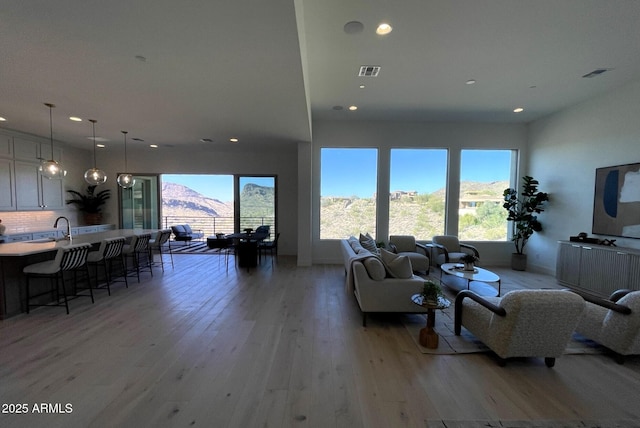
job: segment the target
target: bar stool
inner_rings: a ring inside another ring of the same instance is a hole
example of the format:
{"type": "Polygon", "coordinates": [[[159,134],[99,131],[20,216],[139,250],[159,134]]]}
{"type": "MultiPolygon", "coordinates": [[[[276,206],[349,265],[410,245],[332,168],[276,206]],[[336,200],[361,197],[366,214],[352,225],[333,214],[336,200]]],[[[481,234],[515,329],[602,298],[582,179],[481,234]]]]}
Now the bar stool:
{"type": "Polygon", "coordinates": [[[128,289],[127,273],[124,258],[122,251],[126,241],[126,237],[116,237],[114,238],[107,238],[101,241],[100,248],[96,251],[89,252],[87,259],[87,264],[95,266],[95,273],[96,289],[102,288],[106,288],[108,292],[108,295],[110,295],[111,272],[114,260],[119,260],[122,270],[125,284],[128,289]],[[98,279],[99,275],[98,267],[101,263],[104,267],[106,285],[100,288],[98,279]]]}
{"type": "MultiPolygon", "coordinates": [[[[153,273],[151,267],[151,261],[149,255],[149,241],[151,237],[151,233],[145,233],[139,234],[133,236],[129,244],[124,245],[122,252],[125,257],[125,267],[127,264],[127,258],[131,256],[134,266],[138,281],[139,284],[140,280],[140,274],[141,270],[140,261],[140,256],[143,255],[147,258],[147,266],[143,269],[147,269],[153,277],[153,273]]],[[[133,269],[131,271],[133,274],[133,269]]]]}
{"type": "Polygon", "coordinates": [[[59,248],[54,259],[25,266],[22,271],[26,276],[26,312],[29,313],[29,307],[46,306],[65,306],[67,315],[69,311],[68,301],[80,297],[90,297],[93,304],[94,302],[93,291],[86,262],[88,253],[91,246],[90,244],[77,244],[59,248]],[[64,273],[70,271],[74,271],[74,279],[77,271],[81,267],[85,268],[88,285],[89,294],[78,294],[77,290],[86,288],[81,288],[76,285],[76,293],[70,297],[67,295],[65,282],[65,277],[64,273]],[[49,291],[37,294],[32,296],[30,293],[31,279],[37,277],[51,278],[51,286],[49,291]],[[55,303],[39,304],[31,304],[30,299],[48,294],[50,294],[55,303]],[[62,297],[64,301],[60,303],[60,287],[62,291],[62,297]]]}
{"type": "Polygon", "coordinates": [[[168,251],[171,259],[172,269],[174,266],[172,253],[170,244],[169,239],[171,235],[172,231],[171,229],[164,229],[157,232],[156,237],[149,241],[149,255],[153,265],[153,257],[154,251],[158,253],[160,257],[160,264],[164,273],[164,265],[163,254],[164,244],[168,242],[168,251]]]}

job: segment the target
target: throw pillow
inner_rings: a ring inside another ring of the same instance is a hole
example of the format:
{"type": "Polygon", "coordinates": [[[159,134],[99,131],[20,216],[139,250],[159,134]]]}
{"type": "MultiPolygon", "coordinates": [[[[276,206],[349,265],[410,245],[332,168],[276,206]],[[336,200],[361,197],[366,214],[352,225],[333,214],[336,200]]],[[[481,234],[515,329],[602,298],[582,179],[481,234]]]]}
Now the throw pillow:
{"type": "Polygon", "coordinates": [[[368,274],[371,279],[377,281],[382,281],[386,276],[386,271],[384,266],[382,262],[379,258],[374,256],[375,257],[371,257],[364,259],[363,263],[368,274]]]}
{"type": "Polygon", "coordinates": [[[377,247],[375,240],[367,233],[368,234],[364,235],[360,234],[360,236],[359,240],[362,246],[373,254],[379,254],[379,250],[377,247]]]}
{"type": "Polygon", "coordinates": [[[351,247],[356,254],[359,254],[360,252],[365,250],[363,246],[356,240],[356,241],[351,243],[351,247]]]}
{"type": "Polygon", "coordinates": [[[410,260],[407,256],[400,255],[392,253],[381,248],[380,253],[382,261],[387,271],[391,277],[405,279],[412,278],[413,272],[410,260]]]}

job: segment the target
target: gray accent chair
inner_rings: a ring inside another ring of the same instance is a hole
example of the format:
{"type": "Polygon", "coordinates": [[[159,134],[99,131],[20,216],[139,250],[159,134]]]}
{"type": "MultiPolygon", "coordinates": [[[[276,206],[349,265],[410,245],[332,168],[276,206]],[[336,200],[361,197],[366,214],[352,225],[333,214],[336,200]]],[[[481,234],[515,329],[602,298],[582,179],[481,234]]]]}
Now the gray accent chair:
{"type": "Polygon", "coordinates": [[[543,357],[548,367],[553,367],[556,359],[563,354],[584,309],[585,303],[581,296],[566,290],[517,290],[508,292],[502,297],[484,298],[471,291],[465,290],[457,295],[455,302],[455,320],[454,331],[456,335],[460,335],[462,326],[492,350],[499,357],[499,365],[504,366],[508,357],[543,357]]]}
{"type": "Polygon", "coordinates": [[[407,235],[391,235],[389,238],[389,243],[393,251],[397,254],[407,256],[411,262],[413,271],[422,271],[428,274],[430,266],[429,251],[426,245],[416,242],[415,236],[407,235]]]}
{"type": "Polygon", "coordinates": [[[577,327],[576,332],[614,351],[616,355],[616,361],[620,364],[624,363],[625,355],[640,355],[640,291],[618,290],[611,295],[608,300],[585,294],[579,293],[587,302],[583,315],[577,327]]]}
{"type": "Polygon", "coordinates": [[[436,265],[439,266],[446,263],[459,263],[461,258],[462,257],[467,254],[471,254],[478,258],[480,257],[477,249],[472,245],[460,242],[457,236],[451,235],[440,235],[432,237],[432,247],[436,250],[436,254],[434,257],[436,265]]]}

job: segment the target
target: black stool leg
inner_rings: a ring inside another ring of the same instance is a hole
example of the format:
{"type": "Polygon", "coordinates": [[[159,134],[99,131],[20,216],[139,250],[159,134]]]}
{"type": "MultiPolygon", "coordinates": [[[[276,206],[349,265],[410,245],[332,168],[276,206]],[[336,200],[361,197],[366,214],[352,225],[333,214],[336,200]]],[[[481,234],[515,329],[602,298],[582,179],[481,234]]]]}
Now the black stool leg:
{"type": "Polygon", "coordinates": [[[26,313],[29,314],[29,310],[30,304],[29,306],[30,298],[30,275],[27,275],[26,278],[26,313]]]}
{"type": "MultiPolygon", "coordinates": [[[[62,285],[62,289],[65,306],[67,315],[69,315],[69,310],[68,301],[67,297],[65,284],[64,271],[61,271],[60,273],[62,285]]],[[[56,283],[58,283],[58,275],[56,275],[56,283]]],[[[59,284],[56,285],[59,286],[59,284]]]]}

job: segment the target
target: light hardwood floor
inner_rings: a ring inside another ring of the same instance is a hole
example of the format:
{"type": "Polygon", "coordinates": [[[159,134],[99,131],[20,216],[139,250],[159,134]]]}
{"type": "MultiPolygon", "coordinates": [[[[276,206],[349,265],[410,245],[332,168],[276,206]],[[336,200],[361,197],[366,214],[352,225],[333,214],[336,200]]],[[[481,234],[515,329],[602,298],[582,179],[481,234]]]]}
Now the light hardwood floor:
{"type": "MultiPolygon", "coordinates": [[[[336,264],[296,268],[294,258],[280,257],[272,269],[270,261],[249,272],[229,267],[228,273],[216,255],[176,255],[174,268],[143,275],[142,283],[115,284],[111,297],[100,291],[93,306],[86,298],[72,301],[70,316],[61,308],[44,308],[0,322],[0,402],[6,404],[27,403],[29,414],[0,414],[0,427],[144,427],[151,426],[258,427],[407,427],[446,426],[436,421],[452,421],[447,426],[463,426],[462,421],[625,420],[631,426],[640,419],[640,358],[632,357],[622,366],[606,355],[565,355],[549,370],[540,359],[518,359],[501,368],[489,354],[427,355],[420,353],[396,315],[371,315],[364,329],[355,297],[344,293],[344,269],[336,264]],[[71,414],[38,414],[31,412],[36,403],[72,404],[71,414]]],[[[503,278],[503,289],[557,287],[553,277],[495,269],[503,278]]]]}

